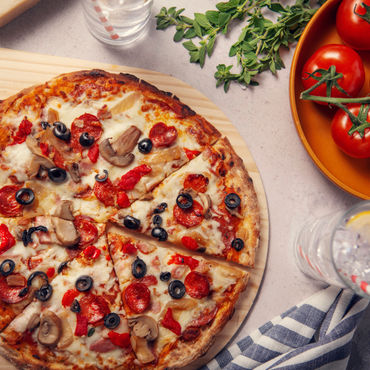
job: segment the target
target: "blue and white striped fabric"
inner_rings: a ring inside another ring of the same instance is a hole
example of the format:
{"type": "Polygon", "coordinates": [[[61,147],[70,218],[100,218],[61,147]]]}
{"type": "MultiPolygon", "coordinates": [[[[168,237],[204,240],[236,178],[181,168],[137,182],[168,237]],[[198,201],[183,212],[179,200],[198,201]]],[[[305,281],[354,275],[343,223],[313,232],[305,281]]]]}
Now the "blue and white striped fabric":
{"type": "Polygon", "coordinates": [[[351,293],[335,287],[329,287],[312,296],[299,305],[293,307],[281,315],[266,323],[250,335],[221,352],[201,370],[228,369],[259,369],[292,369],[297,370],[302,369],[306,370],[313,369],[345,369],[350,355],[351,343],[357,324],[369,302],[369,301],[351,293]]]}

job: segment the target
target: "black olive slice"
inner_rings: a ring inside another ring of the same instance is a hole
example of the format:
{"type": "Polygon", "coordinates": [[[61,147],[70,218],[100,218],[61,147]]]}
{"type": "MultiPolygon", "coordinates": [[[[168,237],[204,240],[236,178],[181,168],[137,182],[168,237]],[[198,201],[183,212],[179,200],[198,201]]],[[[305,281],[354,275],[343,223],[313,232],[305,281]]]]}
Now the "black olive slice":
{"type": "Polygon", "coordinates": [[[83,132],[85,133],[82,133],[79,139],[79,143],[84,147],[89,147],[93,144],[95,140],[94,136],[90,136],[88,132],[83,132]]]}
{"type": "Polygon", "coordinates": [[[138,149],[141,153],[146,154],[150,153],[150,150],[151,152],[153,146],[152,142],[149,138],[145,138],[138,142],[138,149]]]}
{"type": "Polygon", "coordinates": [[[29,228],[28,230],[24,230],[22,234],[22,239],[24,246],[27,246],[28,244],[33,242],[32,238],[32,234],[37,231],[48,232],[48,230],[46,226],[39,225],[39,226],[29,228]]]}
{"type": "Polygon", "coordinates": [[[48,128],[46,127],[51,127],[49,123],[50,122],[45,121],[41,121],[40,124],[43,130],[45,130],[48,128]]]}
{"type": "Polygon", "coordinates": [[[71,311],[75,313],[79,313],[81,310],[81,308],[78,300],[76,298],[72,303],[70,309],[71,311]]]}
{"type": "Polygon", "coordinates": [[[41,287],[41,288],[35,292],[35,297],[39,300],[43,302],[44,302],[50,299],[51,295],[52,297],[53,290],[52,286],[50,284],[46,284],[42,286],[41,287]]]}
{"type": "Polygon", "coordinates": [[[172,280],[168,287],[168,291],[171,297],[175,299],[179,299],[181,298],[185,295],[186,289],[184,284],[179,280],[172,280]]]}
{"type": "Polygon", "coordinates": [[[114,313],[108,313],[104,318],[104,325],[109,329],[113,329],[117,328],[120,323],[120,318],[118,314],[114,313]]]}
{"type": "Polygon", "coordinates": [[[241,202],[241,200],[239,196],[237,194],[233,193],[229,193],[225,198],[224,203],[225,201],[225,205],[230,209],[233,209],[238,208],[241,202]]]}
{"type": "Polygon", "coordinates": [[[104,176],[102,176],[99,174],[98,173],[95,177],[95,180],[98,182],[103,182],[107,180],[108,178],[108,171],[104,169],[103,172],[104,172],[104,176]]]}
{"type": "Polygon", "coordinates": [[[70,131],[66,126],[65,124],[59,121],[57,121],[53,123],[54,128],[53,129],[53,134],[59,139],[65,141],[69,141],[71,136],[71,132],[70,131]]]}
{"type": "Polygon", "coordinates": [[[83,275],[76,280],[75,286],[78,291],[83,292],[89,291],[92,288],[93,284],[93,280],[90,276],[84,275],[83,275]]]}
{"type": "Polygon", "coordinates": [[[19,293],[18,296],[21,297],[25,297],[28,293],[29,292],[29,288],[27,287],[23,288],[19,293]]]}
{"type": "Polygon", "coordinates": [[[87,335],[87,337],[91,337],[95,332],[95,327],[94,329],[93,327],[89,329],[87,335]]]}
{"type": "Polygon", "coordinates": [[[135,278],[139,279],[145,276],[147,271],[147,267],[145,262],[138,257],[137,257],[135,261],[132,264],[132,274],[135,278]]]}
{"type": "Polygon", "coordinates": [[[32,203],[34,201],[35,197],[33,190],[29,188],[22,188],[16,192],[15,198],[18,203],[22,205],[28,205],[32,203]]]}
{"type": "Polygon", "coordinates": [[[36,277],[40,277],[46,282],[48,282],[48,277],[45,272],[41,271],[34,271],[28,278],[27,283],[27,287],[29,287],[31,286],[33,281],[36,277]]]}
{"type": "Polygon", "coordinates": [[[1,275],[6,277],[7,276],[11,274],[14,270],[15,266],[15,262],[13,260],[7,259],[3,261],[0,266],[0,271],[1,275]]]}
{"type": "Polygon", "coordinates": [[[58,267],[57,272],[59,275],[67,266],[69,262],[70,261],[66,261],[62,262],[58,267]]]}
{"type": "Polygon", "coordinates": [[[244,241],[242,239],[238,238],[237,238],[232,241],[231,246],[237,251],[239,251],[243,249],[244,247],[244,241]]]}
{"type": "Polygon", "coordinates": [[[177,205],[182,209],[190,209],[193,205],[193,200],[192,196],[188,193],[182,193],[177,196],[176,201],[177,205]]]}
{"type": "Polygon", "coordinates": [[[159,214],[164,212],[168,205],[166,204],[168,203],[163,202],[159,204],[158,207],[155,208],[153,212],[155,214],[159,214]]]}
{"type": "Polygon", "coordinates": [[[48,176],[50,179],[52,181],[56,183],[60,183],[64,182],[67,176],[67,172],[63,169],[58,167],[55,167],[48,169],[48,176]]]}
{"type": "Polygon", "coordinates": [[[166,230],[160,227],[154,227],[151,232],[151,235],[155,238],[156,238],[160,241],[166,241],[168,237],[168,234],[166,230]]]}
{"type": "Polygon", "coordinates": [[[162,217],[160,215],[156,214],[155,216],[154,214],[153,220],[154,221],[152,221],[154,225],[156,225],[161,226],[161,225],[163,221],[162,217]]]}
{"type": "Polygon", "coordinates": [[[161,272],[160,276],[160,280],[163,281],[169,281],[171,278],[171,272],[161,272]]]}
{"type": "Polygon", "coordinates": [[[125,216],[123,222],[124,226],[128,228],[129,229],[137,230],[140,226],[140,220],[137,219],[131,216],[125,216]]]}

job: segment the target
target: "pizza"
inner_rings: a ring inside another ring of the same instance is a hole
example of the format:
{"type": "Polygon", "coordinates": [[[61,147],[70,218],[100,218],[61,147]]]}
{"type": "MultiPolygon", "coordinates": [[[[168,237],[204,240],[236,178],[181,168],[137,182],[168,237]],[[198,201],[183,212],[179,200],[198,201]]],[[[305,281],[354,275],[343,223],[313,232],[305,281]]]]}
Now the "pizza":
{"type": "Polygon", "coordinates": [[[104,369],[117,367],[128,369],[182,367],[204,354],[230,317],[251,273],[242,267],[254,267],[260,232],[258,200],[248,171],[228,140],[218,130],[174,96],[128,74],[113,74],[100,70],[65,73],[43,84],[26,89],[0,103],[0,353],[19,367],[42,368],[104,369]],[[229,261],[236,262],[239,267],[229,265],[229,261]]]}

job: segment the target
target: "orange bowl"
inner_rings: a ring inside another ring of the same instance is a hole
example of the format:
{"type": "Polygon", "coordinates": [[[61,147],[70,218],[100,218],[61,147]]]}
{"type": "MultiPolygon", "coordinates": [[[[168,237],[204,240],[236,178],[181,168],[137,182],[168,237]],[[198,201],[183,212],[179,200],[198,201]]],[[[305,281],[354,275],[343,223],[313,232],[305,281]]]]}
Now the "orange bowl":
{"type": "MultiPolygon", "coordinates": [[[[358,197],[365,199],[370,199],[370,158],[362,159],[356,159],[348,156],[338,148],[331,137],[330,124],[335,111],[327,106],[320,105],[311,101],[304,101],[300,99],[300,93],[304,90],[301,80],[301,73],[303,66],[309,57],[320,47],[326,44],[333,43],[343,44],[336,30],[335,22],[336,12],[341,0],[328,0],[316,13],[306,27],[297,45],[293,58],[290,74],[290,82],[289,87],[291,111],[298,134],[306,150],[314,162],[323,173],[333,182],[344,190],[358,197]]],[[[370,93],[370,51],[358,52],[364,64],[366,76],[364,85],[359,96],[364,96],[370,93]]]]}

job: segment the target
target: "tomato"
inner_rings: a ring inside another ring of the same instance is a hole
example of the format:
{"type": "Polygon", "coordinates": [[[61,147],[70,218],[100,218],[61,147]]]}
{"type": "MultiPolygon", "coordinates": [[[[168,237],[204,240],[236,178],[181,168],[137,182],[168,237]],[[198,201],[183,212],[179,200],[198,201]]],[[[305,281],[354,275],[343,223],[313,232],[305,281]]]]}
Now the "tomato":
{"type": "Polygon", "coordinates": [[[188,148],[183,148],[188,159],[191,160],[193,159],[200,154],[200,151],[187,149],[188,148]]]}
{"type": "Polygon", "coordinates": [[[181,327],[180,323],[173,318],[172,309],[170,308],[168,308],[161,322],[162,326],[170,330],[180,337],[181,334],[181,327]]]}
{"type": "Polygon", "coordinates": [[[95,243],[97,241],[98,237],[98,231],[97,227],[96,227],[93,219],[87,216],[79,215],[77,216],[76,216],[73,222],[76,228],[80,235],[79,246],[83,246],[95,243]]]}
{"type": "Polygon", "coordinates": [[[117,185],[120,189],[125,191],[128,190],[133,190],[136,185],[144,175],[146,175],[151,172],[151,167],[148,166],[144,164],[139,166],[138,166],[130,170],[122,176],[117,185]]]}
{"type": "Polygon", "coordinates": [[[149,133],[149,138],[152,140],[154,147],[168,147],[173,144],[173,143],[176,139],[178,135],[176,128],[173,126],[168,126],[166,125],[162,122],[157,122],[151,129],[149,133]]]}
{"type": "Polygon", "coordinates": [[[25,117],[20,124],[17,131],[13,136],[13,141],[12,145],[23,143],[31,132],[32,128],[32,123],[25,117]]]}
{"type": "Polygon", "coordinates": [[[16,200],[15,196],[16,192],[20,189],[20,187],[15,185],[6,185],[0,189],[0,213],[4,216],[10,217],[21,216],[22,214],[22,207],[16,200]]]}
{"type": "Polygon", "coordinates": [[[4,224],[0,224],[0,254],[4,253],[6,251],[15,245],[16,243],[15,239],[9,231],[6,225],[4,224]]]}
{"type": "Polygon", "coordinates": [[[177,222],[184,226],[188,228],[193,227],[198,225],[202,222],[203,218],[203,208],[201,204],[194,200],[193,201],[193,205],[191,208],[185,209],[180,208],[177,204],[174,206],[173,211],[173,215],[177,222]]]}
{"type": "Polygon", "coordinates": [[[182,245],[186,247],[188,249],[193,250],[197,250],[199,247],[197,242],[194,238],[187,236],[183,236],[181,239],[181,241],[182,245]]]}
{"type": "Polygon", "coordinates": [[[206,192],[208,183],[209,183],[209,179],[203,175],[201,174],[190,174],[185,178],[184,183],[184,188],[187,189],[187,188],[191,188],[196,191],[202,193],[206,192]]]}
{"type": "Polygon", "coordinates": [[[370,0],[342,0],[342,1],[337,11],[336,18],[336,29],[342,40],[351,47],[358,50],[370,50],[370,22],[361,17],[366,14],[366,10],[362,3],[370,7],[370,0]]]}
{"type": "Polygon", "coordinates": [[[125,290],[124,295],[124,299],[127,305],[133,312],[138,313],[142,313],[149,307],[150,301],[150,291],[146,285],[142,283],[131,283],[125,290]]]}
{"type": "Polygon", "coordinates": [[[71,306],[74,300],[79,294],[79,292],[75,289],[68,289],[64,294],[62,300],[62,304],[64,307],[68,307],[71,306]]]}
{"type": "Polygon", "coordinates": [[[185,278],[184,283],[186,290],[187,294],[193,298],[195,298],[200,299],[208,296],[210,291],[210,285],[207,277],[195,271],[191,271],[185,278]]]}
{"type": "Polygon", "coordinates": [[[101,254],[101,250],[92,245],[90,245],[84,249],[83,254],[86,258],[92,260],[97,259],[100,255],[101,254]]]}
{"type": "Polygon", "coordinates": [[[199,264],[199,261],[195,259],[192,257],[183,255],[177,253],[173,255],[172,255],[168,261],[167,263],[168,265],[173,264],[181,265],[185,265],[189,266],[191,270],[195,269],[199,264]]]}
{"type": "MultiPolygon", "coordinates": [[[[308,75],[319,69],[323,69],[328,70],[331,65],[335,65],[337,73],[342,73],[343,77],[337,80],[338,85],[350,95],[347,95],[340,91],[334,86],[331,92],[331,97],[356,97],[360,91],[365,81],[365,73],[363,64],[361,58],[354,50],[347,46],[336,44],[329,44],[321,47],[308,59],[303,68],[301,77],[304,88],[306,90],[316,84],[318,81],[308,75]]],[[[326,97],[326,83],[323,83],[312,91],[310,95],[322,96],[326,97]]],[[[317,76],[320,77],[322,73],[318,73],[317,76]]]]}
{"type": "Polygon", "coordinates": [[[88,321],[86,317],[79,313],[77,313],[76,316],[76,326],[74,334],[76,336],[86,336],[88,332],[88,321]]]}
{"type": "Polygon", "coordinates": [[[130,341],[130,337],[129,333],[124,333],[120,334],[113,331],[108,332],[108,334],[110,340],[113,344],[122,348],[126,348],[130,347],[131,343],[130,341]]]}
{"type": "MultiPolygon", "coordinates": [[[[352,135],[347,134],[353,125],[348,115],[345,111],[338,109],[331,123],[331,133],[334,141],[342,151],[352,157],[359,158],[370,158],[370,110],[367,114],[367,121],[369,124],[365,129],[363,138],[356,130],[352,135]]],[[[355,115],[358,116],[361,104],[351,104],[347,107],[349,111],[355,115]]]]}

